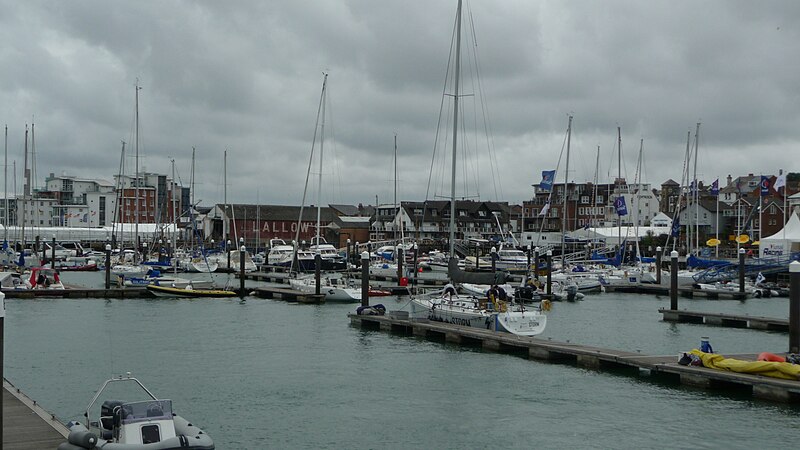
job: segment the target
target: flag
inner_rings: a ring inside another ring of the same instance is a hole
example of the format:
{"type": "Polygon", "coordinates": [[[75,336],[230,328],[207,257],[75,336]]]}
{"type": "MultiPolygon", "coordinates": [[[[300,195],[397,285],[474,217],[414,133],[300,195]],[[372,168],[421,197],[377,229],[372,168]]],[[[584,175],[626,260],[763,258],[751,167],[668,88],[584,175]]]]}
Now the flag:
{"type": "Polygon", "coordinates": [[[549,210],[550,206],[549,200],[544,206],[541,211],[540,210],[539,216],[545,216],[549,210]]]}
{"type": "Polygon", "coordinates": [[[672,224],[671,231],[671,236],[675,238],[679,237],[680,233],[680,226],[679,217],[676,217],[672,224]]]}
{"type": "Polygon", "coordinates": [[[781,187],[785,187],[786,183],[786,174],[781,171],[781,173],[777,176],[773,186],[776,191],[781,187]]]}
{"type": "Polygon", "coordinates": [[[759,272],[756,279],[755,285],[757,286],[765,280],[765,278],[761,272],[759,272]]]}
{"type": "Polygon", "coordinates": [[[762,175],[761,177],[760,188],[760,194],[762,197],[767,196],[769,195],[770,185],[770,178],[766,176],[762,175]]]}
{"type": "Polygon", "coordinates": [[[711,195],[714,196],[718,196],[719,194],[719,179],[717,179],[712,183],[711,188],[711,195]]]}
{"type": "Polygon", "coordinates": [[[540,189],[545,190],[551,190],[553,185],[556,171],[554,169],[549,171],[542,171],[542,180],[539,185],[540,189]]]}
{"type": "Polygon", "coordinates": [[[624,197],[622,196],[621,196],[616,198],[614,202],[614,206],[616,211],[619,216],[624,216],[628,214],[628,213],[624,197]]]}

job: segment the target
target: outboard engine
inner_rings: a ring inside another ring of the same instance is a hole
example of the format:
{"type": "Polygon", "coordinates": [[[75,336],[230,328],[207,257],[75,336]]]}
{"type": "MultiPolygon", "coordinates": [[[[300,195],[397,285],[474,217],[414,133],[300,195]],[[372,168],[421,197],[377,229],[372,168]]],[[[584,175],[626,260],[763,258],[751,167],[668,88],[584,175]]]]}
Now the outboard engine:
{"type": "Polygon", "coordinates": [[[519,300],[520,302],[529,301],[533,301],[535,297],[536,288],[529,286],[520,286],[515,288],[514,293],[514,298],[519,300]]]}
{"type": "Polygon", "coordinates": [[[565,290],[567,293],[567,301],[574,302],[576,299],[578,290],[578,286],[576,284],[573,284],[566,286],[565,290]]]}

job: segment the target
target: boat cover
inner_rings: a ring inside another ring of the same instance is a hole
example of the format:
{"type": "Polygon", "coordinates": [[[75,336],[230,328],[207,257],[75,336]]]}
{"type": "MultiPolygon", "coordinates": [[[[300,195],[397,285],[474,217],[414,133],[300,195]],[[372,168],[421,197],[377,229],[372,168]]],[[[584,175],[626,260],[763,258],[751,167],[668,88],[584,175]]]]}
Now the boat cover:
{"type": "Polygon", "coordinates": [[[723,355],[703,352],[697,349],[694,349],[688,353],[698,356],[702,361],[704,367],[741,373],[755,374],[777,378],[795,380],[800,379],[800,365],[785,362],[763,361],[746,361],[729,358],[725,358],[723,355]]]}

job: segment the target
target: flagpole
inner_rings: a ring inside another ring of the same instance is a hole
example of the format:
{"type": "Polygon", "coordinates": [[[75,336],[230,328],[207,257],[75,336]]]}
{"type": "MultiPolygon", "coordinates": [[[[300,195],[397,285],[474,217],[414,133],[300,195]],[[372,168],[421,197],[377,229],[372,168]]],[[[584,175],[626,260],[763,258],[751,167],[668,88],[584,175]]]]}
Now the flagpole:
{"type": "MultiPolygon", "coordinates": [[[[787,203],[787,193],[786,184],[784,180],[782,185],[783,189],[783,223],[782,238],[785,242],[786,217],[787,203]]],[[[783,169],[780,169],[779,176],[783,176],[783,169]]]]}
{"type": "Polygon", "coordinates": [[[759,229],[759,245],[762,235],[762,230],[763,226],[762,221],[762,199],[764,194],[763,193],[763,174],[762,176],[762,185],[760,190],[759,191],[759,229]]]}

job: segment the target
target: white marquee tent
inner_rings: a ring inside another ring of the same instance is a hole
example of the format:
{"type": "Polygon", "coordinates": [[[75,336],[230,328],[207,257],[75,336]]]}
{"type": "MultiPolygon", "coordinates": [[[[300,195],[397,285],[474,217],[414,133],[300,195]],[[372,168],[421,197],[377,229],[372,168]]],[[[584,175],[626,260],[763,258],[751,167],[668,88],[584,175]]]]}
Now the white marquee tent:
{"type": "Polygon", "coordinates": [[[773,258],[775,259],[788,257],[791,253],[800,252],[800,217],[793,213],[782,230],[770,236],[760,238],[759,253],[760,258],[773,258]]]}

